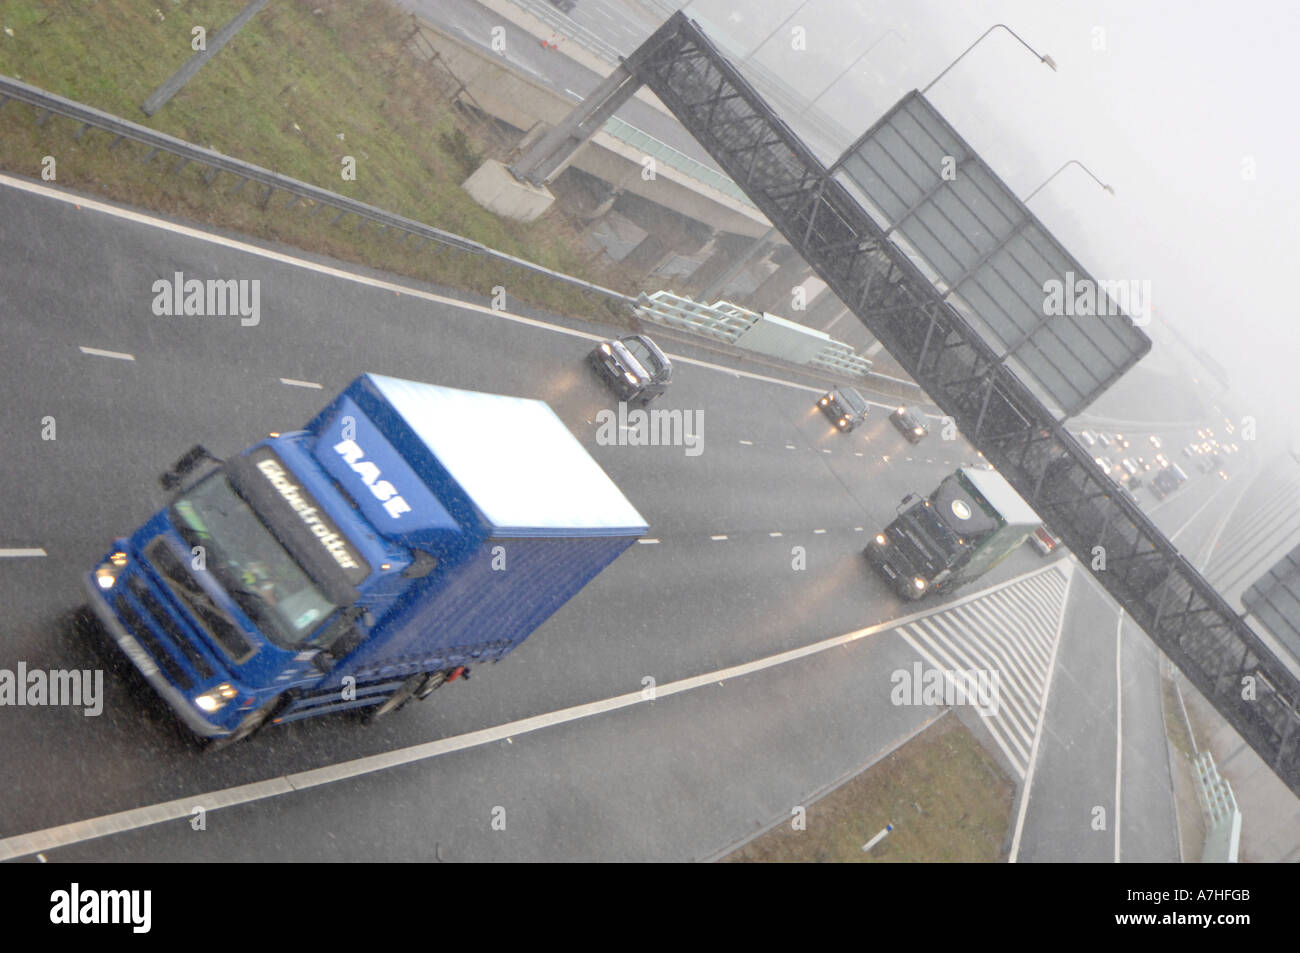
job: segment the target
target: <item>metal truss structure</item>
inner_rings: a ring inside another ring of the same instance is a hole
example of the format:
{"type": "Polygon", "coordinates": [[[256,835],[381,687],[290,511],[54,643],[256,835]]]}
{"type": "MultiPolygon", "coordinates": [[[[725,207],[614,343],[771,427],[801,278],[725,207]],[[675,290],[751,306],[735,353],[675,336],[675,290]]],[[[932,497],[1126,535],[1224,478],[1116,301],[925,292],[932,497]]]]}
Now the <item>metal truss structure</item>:
{"type": "MultiPolygon", "coordinates": [[[[1224,600],[1139,508],[1135,499],[1109,479],[1036,394],[957,311],[692,22],[678,12],[625,61],[621,69],[652,90],[745,192],[819,275],[1063,540],[1091,573],[1290,788],[1300,795],[1300,684],[1224,600]]],[[[615,83],[626,96],[626,81],[615,83]]]]}

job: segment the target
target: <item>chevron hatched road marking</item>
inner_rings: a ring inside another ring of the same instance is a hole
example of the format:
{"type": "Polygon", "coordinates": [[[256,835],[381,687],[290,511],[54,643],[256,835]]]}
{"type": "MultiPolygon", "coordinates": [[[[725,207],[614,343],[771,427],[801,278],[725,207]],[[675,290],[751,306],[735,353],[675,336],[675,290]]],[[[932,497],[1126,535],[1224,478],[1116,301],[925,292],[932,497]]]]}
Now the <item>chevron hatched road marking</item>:
{"type": "Polygon", "coordinates": [[[907,624],[896,630],[930,667],[940,672],[956,691],[961,689],[959,672],[978,671],[996,674],[996,703],[980,713],[986,727],[1022,781],[1026,775],[1037,730],[1043,716],[1053,654],[1065,611],[1071,561],[1063,560],[1046,571],[1027,576],[1010,585],[907,624]]]}

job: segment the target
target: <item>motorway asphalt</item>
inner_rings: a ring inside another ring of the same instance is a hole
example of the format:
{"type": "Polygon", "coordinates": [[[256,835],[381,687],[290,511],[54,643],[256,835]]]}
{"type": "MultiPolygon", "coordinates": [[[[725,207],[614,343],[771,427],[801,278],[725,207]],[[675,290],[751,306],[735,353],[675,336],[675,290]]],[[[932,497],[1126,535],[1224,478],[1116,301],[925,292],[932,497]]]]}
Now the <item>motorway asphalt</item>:
{"type": "MultiPolygon", "coordinates": [[[[641,689],[647,676],[661,686],[862,629],[908,612],[865,567],[859,552],[905,492],[928,489],[975,452],[960,441],[907,445],[879,411],[858,433],[838,435],[813,407],[818,381],[675,344],[675,382],[660,406],[703,413],[704,453],[689,457],[682,447],[598,446],[595,413],[613,402],[581,360],[604,329],[560,316],[498,314],[401,279],[268,255],[53,197],[0,178],[0,299],[5,305],[7,403],[0,419],[7,503],[0,521],[0,548],[41,547],[46,557],[0,559],[0,667],[89,668],[108,664],[105,714],[94,719],[60,708],[0,708],[0,838],[229,788],[445,739],[641,689]],[[79,577],[110,544],[164,502],[156,476],[194,442],[231,454],[266,432],[300,425],[352,377],[365,370],[547,400],[647,518],[656,543],[631,548],[504,662],[368,728],[342,717],[290,725],[213,756],[201,756],[146,689],[65,615],[81,602],[79,577]],[[189,277],[261,280],[261,323],[245,329],[232,317],[155,317],[150,308],[153,281],[180,271],[189,277]],[[48,416],[57,422],[57,440],[40,438],[48,416]],[[86,347],[132,355],[129,361],[81,351],[86,347]],[[807,569],[794,569],[795,547],[804,548],[807,569]]],[[[936,711],[889,704],[889,672],[910,666],[917,654],[887,628],[851,644],[635,706],[212,814],[202,835],[178,821],[64,847],[50,859],[579,858],[689,859],[709,856],[906,736],[936,711]],[[494,807],[506,807],[507,832],[489,828],[494,807]]],[[[1114,792],[1116,677],[1124,681],[1124,838],[1141,859],[1171,859],[1172,808],[1157,770],[1163,739],[1145,635],[1127,631],[1116,673],[1114,611],[1082,605],[1091,584],[1076,571],[1060,652],[1074,692],[1056,676],[1036,778],[1063,790],[1028,803],[1023,859],[1078,859],[1103,842],[1077,820],[1114,792]]],[[[1205,479],[1172,497],[1162,520],[1208,519],[1199,496],[1222,490],[1205,479]]],[[[1045,566],[1026,546],[988,577],[990,585],[1045,566]]]]}

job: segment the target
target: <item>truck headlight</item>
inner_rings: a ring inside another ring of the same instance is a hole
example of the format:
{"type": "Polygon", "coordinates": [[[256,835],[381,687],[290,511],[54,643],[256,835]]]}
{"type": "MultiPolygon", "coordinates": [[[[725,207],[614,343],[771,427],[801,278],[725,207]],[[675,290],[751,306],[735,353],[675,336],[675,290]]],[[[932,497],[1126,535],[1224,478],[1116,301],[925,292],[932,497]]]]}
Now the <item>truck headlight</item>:
{"type": "Polygon", "coordinates": [[[919,436],[923,434],[923,427],[918,426],[913,429],[914,434],[919,436]]]}
{"type": "Polygon", "coordinates": [[[846,418],[842,417],[839,422],[839,426],[842,427],[846,426],[848,422],[846,418]]]}
{"type": "Polygon", "coordinates": [[[637,378],[631,372],[625,371],[623,375],[629,384],[636,385],[637,383],[637,378]]]}
{"type": "Polygon", "coordinates": [[[128,560],[126,552],[117,551],[111,555],[108,562],[98,567],[95,571],[96,581],[100,588],[104,590],[111,589],[115,584],[117,578],[126,565],[128,560]]]}
{"type": "Polygon", "coordinates": [[[824,406],[828,404],[828,397],[824,397],[820,399],[820,404],[824,406]]]}
{"type": "Polygon", "coordinates": [[[876,543],[881,546],[885,546],[887,544],[887,540],[884,534],[878,533],[875,538],[876,543]]]}
{"type": "Polygon", "coordinates": [[[927,584],[923,578],[919,577],[914,577],[913,584],[917,591],[924,591],[927,584]]]}
{"type": "Polygon", "coordinates": [[[212,713],[217,711],[237,696],[238,692],[230,683],[223,683],[216,687],[196,697],[195,702],[196,706],[205,712],[212,713]]]}

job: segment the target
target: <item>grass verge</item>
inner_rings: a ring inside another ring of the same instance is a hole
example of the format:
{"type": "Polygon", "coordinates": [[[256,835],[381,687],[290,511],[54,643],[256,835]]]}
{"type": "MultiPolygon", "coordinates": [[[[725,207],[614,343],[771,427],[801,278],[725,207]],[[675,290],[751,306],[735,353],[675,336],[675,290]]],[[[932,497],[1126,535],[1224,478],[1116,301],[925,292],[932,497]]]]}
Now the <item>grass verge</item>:
{"type": "MultiPolygon", "coordinates": [[[[633,291],[637,280],[614,264],[602,264],[580,241],[578,227],[555,208],[533,224],[505,221],[477,205],[460,187],[469,164],[500,150],[500,144],[462,116],[448,98],[447,77],[407,47],[413,22],[386,0],[278,0],[261,12],[151,120],[138,105],[191,55],[191,29],[201,24],[210,37],[242,8],[245,0],[160,0],[157,6],[122,0],[0,0],[0,72],[173,135],[607,287],[633,291]],[[342,178],[344,158],[356,160],[355,182],[342,178]]],[[[0,110],[0,167],[29,176],[40,175],[44,156],[54,157],[56,184],[485,296],[502,284],[512,299],[560,312],[626,322],[605,300],[465,254],[404,241],[350,218],[333,226],[333,214],[301,203],[290,209],[282,193],[266,203],[251,186],[234,195],[236,183],[224,174],[207,184],[204,169],[192,166],[176,173],[177,160],[161,155],[146,163],[147,151],[94,130],[76,139],[74,124],[56,118],[38,127],[32,109],[12,102],[0,110]]]]}
{"type": "Polygon", "coordinates": [[[1003,847],[1011,821],[1015,784],[959,720],[947,714],[897,750],[807,807],[806,830],[795,830],[787,820],[722,859],[731,862],[994,862],[1006,860],[1003,847]],[[864,844],[891,822],[895,829],[868,853],[862,850],[864,844]]]}

